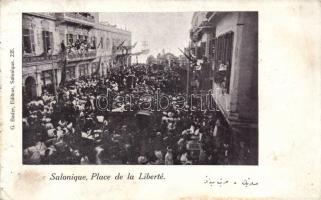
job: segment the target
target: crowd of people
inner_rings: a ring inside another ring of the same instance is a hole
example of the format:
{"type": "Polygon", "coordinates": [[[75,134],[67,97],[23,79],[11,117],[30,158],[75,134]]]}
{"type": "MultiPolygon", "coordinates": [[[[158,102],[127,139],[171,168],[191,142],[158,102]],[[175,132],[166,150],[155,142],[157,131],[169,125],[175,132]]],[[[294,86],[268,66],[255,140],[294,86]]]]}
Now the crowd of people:
{"type": "Polygon", "coordinates": [[[82,55],[88,53],[91,48],[93,48],[92,45],[85,40],[83,40],[77,39],[75,42],[71,43],[69,43],[66,47],[68,55],[82,55]]]}
{"type": "MultiPolygon", "coordinates": [[[[45,91],[40,97],[29,102],[24,102],[23,123],[23,163],[28,164],[153,164],[157,165],[202,164],[208,165],[217,164],[231,164],[230,132],[219,112],[202,108],[200,99],[194,99],[195,105],[190,105],[183,88],[184,83],[180,80],[180,73],[174,68],[167,70],[142,64],[127,67],[111,69],[105,77],[94,76],[90,77],[86,76],[67,83],[63,87],[59,88],[56,96],[45,91]],[[163,96],[159,102],[159,96],[163,96]]],[[[243,154],[241,149],[239,154],[243,154]]]]}

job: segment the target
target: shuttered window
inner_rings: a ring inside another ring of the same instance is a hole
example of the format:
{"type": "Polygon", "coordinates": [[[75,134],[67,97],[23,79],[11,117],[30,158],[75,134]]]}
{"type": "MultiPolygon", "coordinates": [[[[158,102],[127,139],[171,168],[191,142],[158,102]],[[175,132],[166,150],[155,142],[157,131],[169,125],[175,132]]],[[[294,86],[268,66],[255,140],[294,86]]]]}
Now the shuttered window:
{"type": "Polygon", "coordinates": [[[44,51],[47,55],[49,52],[50,49],[53,53],[53,33],[48,31],[44,31],[42,32],[43,38],[43,43],[44,51]]]}
{"type": "Polygon", "coordinates": [[[74,40],[73,39],[73,34],[66,34],[67,45],[69,46],[73,44],[74,40]]]}
{"type": "Polygon", "coordinates": [[[230,81],[231,67],[232,63],[232,59],[233,43],[234,34],[233,32],[229,32],[212,39],[211,43],[210,52],[212,59],[214,63],[214,79],[216,83],[220,83],[222,87],[224,87],[225,88],[227,93],[229,93],[230,81]]]}
{"type": "Polygon", "coordinates": [[[203,57],[204,55],[205,57],[206,43],[207,42],[201,42],[200,46],[198,47],[196,47],[196,58],[198,59],[202,59],[203,57]]]}
{"type": "Polygon", "coordinates": [[[23,29],[22,33],[23,39],[23,53],[26,54],[30,54],[35,52],[35,46],[34,35],[34,31],[31,29],[23,29]]]}
{"type": "Polygon", "coordinates": [[[92,36],[94,37],[91,37],[91,49],[96,49],[96,37],[92,36]]]}

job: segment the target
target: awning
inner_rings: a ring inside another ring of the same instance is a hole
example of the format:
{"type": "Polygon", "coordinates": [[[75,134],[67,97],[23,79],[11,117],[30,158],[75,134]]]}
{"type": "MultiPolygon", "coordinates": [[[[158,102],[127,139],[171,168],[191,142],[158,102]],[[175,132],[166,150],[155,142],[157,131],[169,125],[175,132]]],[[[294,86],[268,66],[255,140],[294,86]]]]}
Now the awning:
{"type": "Polygon", "coordinates": [[[153,114],[149,111],[145,110],[140,110],[142,111],[138,111],[137,114],[138,115],[152,116],[150,115],[153,114]]]}

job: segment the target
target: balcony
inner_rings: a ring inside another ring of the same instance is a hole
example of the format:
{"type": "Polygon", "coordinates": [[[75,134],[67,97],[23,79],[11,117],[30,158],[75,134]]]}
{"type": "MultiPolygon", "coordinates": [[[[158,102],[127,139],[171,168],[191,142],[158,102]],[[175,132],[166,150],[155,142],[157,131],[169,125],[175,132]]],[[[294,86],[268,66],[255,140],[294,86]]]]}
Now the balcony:
{"type": "Polygon", "coordinates": [[[97,51],[95,50],[89,50],[91,51],[80,53],[76,52],[72,52],[67,55],[67,61],[78,61],[82,60],[95,59],[97,54],[97,51]]]}
{"type": "Polygon", "coordinates": [[[94,23],[95,21],[94,16],[90,15],[91,14],[85,15],[78,13],[65,13],[64,12],[65,16],[70,17],[76,19],[78,19],[94,23]]]}
{"type": "Polygon", "coordinates": [[[88,13],[81,13],[69,12],[67,13],[57,13],[57,15],[58,19],[62,22],[73,24],[76,24],[89,27],[89,28],[94,27],[95,23],[95,17],[91,15],[88,13]]]}
{"type": "Polygon", "coordinates": [[[194,42],[198,42],[200,39],[201,41],[202,35],[201,29],[197,28],[193,29],[191,29],[190,32],[190,39],[194,42]]]}
{"type": "Polygon", "coordinates": [[[56,17],[55,13],[51,12],[36,12],[38,13],[34,12],[29,12],[31,13],[25,13],[23,14],[31,15],[35,16],[49,19],[54,20],[56,19],[56,17]]]}
{"type": "Polygon", "coordinates": [[[25,64],[40,62],[42,62],[57,61],[59,59],[59,55],[55,55],[49,56],[45,55],[41,55],[39,56],[27,56],[23,57],[22,62],[25,64]]]}
{"type": "MultiPolygon", "coordinates": [[[[39,56],[24,56],[22,60],[23,64],[28,65],[28,64],[39,63],[57,62],[62,59],[60,55],[55,55],[49,56],[45,55],[41,55],[39,56]]],[[[71,62],[76,61],[87,60],[91,59],[95,59],[97,54],[96,50],[90,50],[90,51],[82,53],[74,52],[68,54],[67,57],[67,61],[71,62]]]]}

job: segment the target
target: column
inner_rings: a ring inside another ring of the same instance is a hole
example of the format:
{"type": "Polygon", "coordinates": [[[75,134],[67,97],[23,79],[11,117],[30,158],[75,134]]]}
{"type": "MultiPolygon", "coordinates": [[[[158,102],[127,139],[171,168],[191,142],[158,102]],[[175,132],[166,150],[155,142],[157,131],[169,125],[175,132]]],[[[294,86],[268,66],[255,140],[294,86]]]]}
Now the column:
{"type": "Polygon", "coordinates": [[[61,68],[57,68],[57,83],[58,87],[59,87],[61,80],[61,73],[62,69],[61,68]]]}
{"type": "Polygon", "coordinates": [[[37,96],[41,96],[42,92],[42,84],[41,75],[41,71],[37,71],[36,74],[36,92],[37,96]]]}
{"type": "Polygon", "coordinates": [[[81,64],[76,64],[75,69],[75,78],[78,79],[79,77],[79,65],[81,64]]]}

